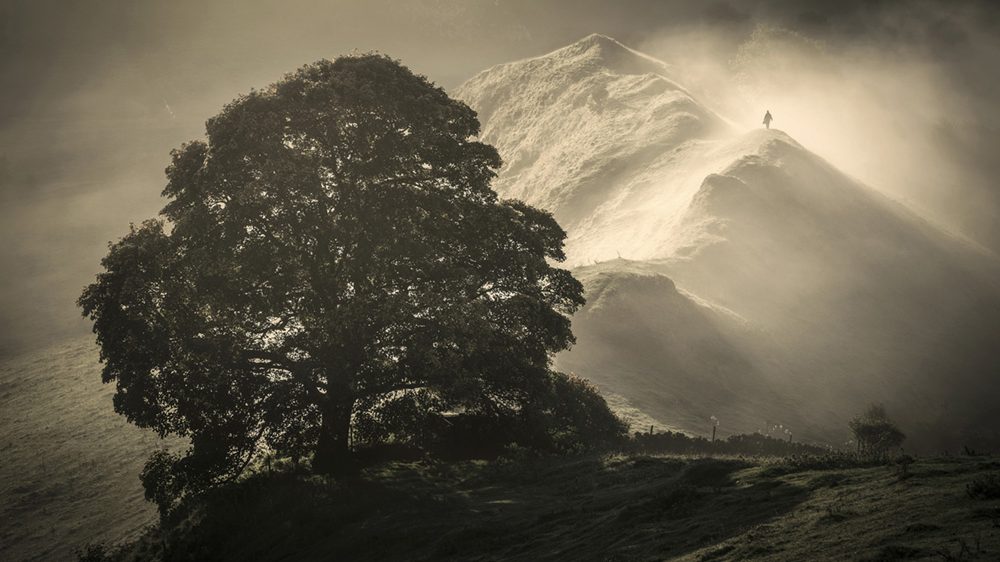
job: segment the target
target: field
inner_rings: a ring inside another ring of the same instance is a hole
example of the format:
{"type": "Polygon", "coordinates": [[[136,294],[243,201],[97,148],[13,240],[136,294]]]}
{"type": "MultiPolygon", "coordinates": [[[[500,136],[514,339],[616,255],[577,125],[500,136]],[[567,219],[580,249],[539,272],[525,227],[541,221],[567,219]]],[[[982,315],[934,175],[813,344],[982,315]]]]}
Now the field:
{"type": "Polygon", "coordinates": [[[155,435],[137,429],[111,410],[111,387],[101,385],[95,347],[87,339],[5,361],[0,374],[0,560],[64,560],[86,544],[130,543],[123,552],[146,560],[162,557],[164,544],[170,559],[195,559],[524,560],[596,559],[601,560],[1000,560],[1000,459],[993,457],[920,458],[903,473],[899,466],[855,466],[849,462],[811,459],[711,458],[617,454],[571,458],[531,458],[519,454],[497,461],[391,463],[369,468],[359,480],[342,484],[287,472],[262,473],[236,486],[215,492],[206,503],[190,507],[161,531],[145,529],[156,521],[155,508],[144,501],[137,476],[148,453],[164,445],[155,435]]]}
{"type": "Polygon", "coordinates": [[[154,532],[119,554],[147,559],[165,559],[274,560],[717,560],[997,560],[1000,554],[1000,489],[987,487],[980,497],[971,497],[966,486],[1000,473],[1000,462],[983,457],[919,460],[904,471],[898,466],[852,467],[821,459],[759,459],[612,455],[561,459],[521,459],[491,463],[393,463],[369,470],[359,481],[339,485],[314,477],[264,473],[239,485],[216,492],[204,504],[183,510],[164,533],[154,532]]]}

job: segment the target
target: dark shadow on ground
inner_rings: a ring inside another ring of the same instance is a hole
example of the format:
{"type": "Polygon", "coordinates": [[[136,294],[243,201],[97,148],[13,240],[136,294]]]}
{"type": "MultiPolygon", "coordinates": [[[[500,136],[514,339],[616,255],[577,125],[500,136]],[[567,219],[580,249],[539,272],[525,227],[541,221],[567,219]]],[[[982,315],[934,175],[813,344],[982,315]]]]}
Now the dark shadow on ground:
{"type": "Polygon", "coordinates": [[[585,458],[489,463],[417,463],[388,465],[368,470],[360,479],[342,483],[295,475],[261,477],[211,494],[202,510],[188,510],[162,535],[153,532],[140,546],[150,554],[166,545],[165,560],[566,560],[649,560],[675,557],[730,538],[794,509],[809,492],[775,479],[737,480],[739,470],[750,465],[737,460],[646,457],[585,458]]]}

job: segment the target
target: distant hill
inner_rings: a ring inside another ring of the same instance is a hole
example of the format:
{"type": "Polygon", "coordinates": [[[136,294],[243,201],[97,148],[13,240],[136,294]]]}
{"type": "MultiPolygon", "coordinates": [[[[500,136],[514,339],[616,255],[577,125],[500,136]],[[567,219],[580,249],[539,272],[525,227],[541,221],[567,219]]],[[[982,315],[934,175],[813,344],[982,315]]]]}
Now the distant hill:
{"type": "Polygon", "coordinates": [[[543,56],[496,66],[469,80],[455,92],[481,114],[484,140],[498,147],[506,163],[496,184],[499,193],[549,209],[568,231],[568,262],[585,281],[592,303],[574,318],[580,343],[556,362],[629,400],[663,423],[703,433],[711,414],[727,421],[729,431],[752,431],[771,421],[790,425],[803,437],[837,443],[845,439],[843,421],[870,401],[885,402],[911,436],[909,443],[928,450],[957,449],[964,444],[1000,447],[1000,425],[992,414],[1000,389],[993,381],[1000,370],[995,340],[1000,331],[1000,264],[995,255],[934,226],[871,187],[862,185],[778,130],[741,131],[692,96],[672,68],[605,36],[595,35],[543,56]]]}
{"type": "Polygon", "coordinates": [[[727,435],[737,427],[765,432],[775,424],[803,426],[793,405],[777,392],[771,380],[775,373],[761,368],[765,363],[754,346],[767,338],[745,320],[731,311],[702,302],[678,289],[672,281],[645,263],[615,260],[582,268],[575,271],[587,289],[588,304],[574,319],[574,329],[578,344],[558,358],[559,368],[587,376],[603,387],[623,392],[627,389],[629,402],[656,419],[699,435],[711,433],[712,415],[724,422],[721,428],[727,435]],[[782,415],[768,420],[765,413],[780,410],[782,415]]]}

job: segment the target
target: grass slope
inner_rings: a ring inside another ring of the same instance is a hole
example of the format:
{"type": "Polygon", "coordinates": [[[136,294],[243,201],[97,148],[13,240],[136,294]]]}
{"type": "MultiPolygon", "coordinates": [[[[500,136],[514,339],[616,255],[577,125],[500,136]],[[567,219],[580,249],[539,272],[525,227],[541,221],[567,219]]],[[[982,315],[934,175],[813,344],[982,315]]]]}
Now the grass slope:
{"type": "Polygon", "coordinates": [[[113,386],[101,384],[97,350],[90,336],[11,359],[0,364],[0,561],[72,559],[74,548],[92,540],[116,540],[137,536],[146,525],[155,522],[155,508],[145,502],[138,475],[149,453],[163,445],[155,434],[137,428],[112,411],[113,386]]]}
{"type": "Polygon", "coordinates": [[[572,459],[450,464],[431,463],[391,464],[369,470],[359,481],[344,485],[293,475],[260,476],[213,494],[201,508],[188,510],[163,533],[154,532],[121,553],[124,559],[158,559],[163,558],[175,560],[677,560],[996,560],[1000,555],[1000,500],[970,498],[966,486],[977,478],[1000,472],[1000,463],[987,459],[955,458],[917,461],[903,478],[895,467],[812,468],[823,465],[791,459],[768,461],[617,455],[572,459]]]}

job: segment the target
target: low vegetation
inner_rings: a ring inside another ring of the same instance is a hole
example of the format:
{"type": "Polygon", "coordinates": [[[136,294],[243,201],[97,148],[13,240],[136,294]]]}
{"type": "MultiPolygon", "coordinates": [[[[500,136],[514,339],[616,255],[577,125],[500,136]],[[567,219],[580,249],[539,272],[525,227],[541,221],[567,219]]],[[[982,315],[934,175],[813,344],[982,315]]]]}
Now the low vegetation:
{"type": "Polygon", "coordinates": [[[990,500],[1000,499],[1000,473],[990,473],[973,478],[966,487],[966,492],[970,498],[990,500]]]}
{"type": "Polygon", "coordinates": [[[786,459],[626,454],[502,458],[497,461],[422,461],[382,463],[365,469],[349,484],[291,469],[262,471],[238,483],[222,486],[186,503],[136,542],[121,546],[95,545],[81,553],[81,560],[276,560],[280,559],[421,560],[787,560],[995,560],[1000,554],[1000,506],[966,496],[966,486],[997,469],[994,461],[962,457],[918,460],[911,466],[912,477],[901,481],[891,464],[825,464],[786,459]]]}
{"type": "Polygon", "coordinates": [[[92,544],[77,553],[81,561],[305,560],[336,559],[363,560],[777,560],[995,560],[1000,553],[1000,464],[987,456],[922,459],[892,451],[902,435],[881,408],[869,408],[849,426],[868,441],[850,453],[755,433],[714,440],[671,432],[625,433],[625,426],[606,406],[594,387],[579,379],[560,375],[532,406],[507,419],[457,414],[423,426],[417,434],[400,429],[363,443],[355,455],[359,470],[351,476],[317,474],[304,459],[269,457],[260,459],[238,480],[217,485],[198,494],[171,497],[157,524],[136,540],[122,545],[92,544]]]}
{"type": "Polygon", "coordinates": [[[692,436],[678,432],[664,432],[636,433],[622,446],[627,450],[645,453],[662,453],[716,455],[748,455],[771,456],[808,455],[822,455],[829,454],[831,450],[827,447],[794,442],[757,433],[732,435],[725,439],[713,440],[697,436],[692,436]]]}
{"type": "Polygon", "coordinates": [[[889,417],[884,406],[880,404],[872,404],[861,414],[850,421],[849,425],[855,440],[858,454],[873,457],[884,458],[899,447],[905,439],[905,435],[889,417]]]}

